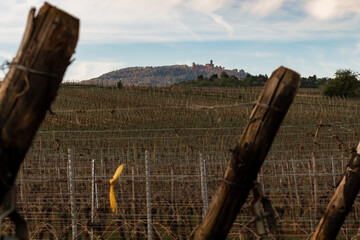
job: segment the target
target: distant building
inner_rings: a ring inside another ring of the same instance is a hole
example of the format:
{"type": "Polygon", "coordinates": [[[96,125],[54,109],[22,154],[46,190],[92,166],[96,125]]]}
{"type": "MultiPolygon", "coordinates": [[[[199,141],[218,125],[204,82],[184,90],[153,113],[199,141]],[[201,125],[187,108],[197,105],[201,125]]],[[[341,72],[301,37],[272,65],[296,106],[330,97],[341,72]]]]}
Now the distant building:
{"type": "Polygon", "coordinates": [[[201,69],[213,69],[222,70],[226,69],[220,66],[215,66],[212,59],[211,61],[210,59],[210,63],[204,64],[206,65],[196,64],[194,61],[192,64],[192,68],[201,69]]]}
{"type": "Polygon", "coordinates": [[[212,68],[214,68],[213,59],[212,61],[211,59],[209,64],[205,64],[205,67],[212,68]]]}

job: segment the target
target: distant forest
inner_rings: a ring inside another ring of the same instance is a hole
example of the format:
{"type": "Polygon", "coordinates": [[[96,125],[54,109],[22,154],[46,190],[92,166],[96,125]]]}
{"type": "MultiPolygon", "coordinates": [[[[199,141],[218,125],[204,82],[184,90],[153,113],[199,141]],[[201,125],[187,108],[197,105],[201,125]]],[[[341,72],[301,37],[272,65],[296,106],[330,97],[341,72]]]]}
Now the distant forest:
{"type": "MultiPolygon", "coordinates": [[[[174,84],[174,86],[185,86],[208,87],[230,87],[251,86],[261,86],[265,85],[266,81],[267,81],[269,76],[260,74],[258,75],[252,75],[247,73],[245,79],[240,79],[235,76],[229,76],[224,70],[220,75],[214,74],[209,77],[205,77],[202,75],[198,75],[196,79],[192,80],[179,82],[174,84]]],[[[330,78],[319,78],[315,75],[306,78],[301,76],[301,83],[300,88],[317,88],[320,86],[329,82],[330,78]]]]}

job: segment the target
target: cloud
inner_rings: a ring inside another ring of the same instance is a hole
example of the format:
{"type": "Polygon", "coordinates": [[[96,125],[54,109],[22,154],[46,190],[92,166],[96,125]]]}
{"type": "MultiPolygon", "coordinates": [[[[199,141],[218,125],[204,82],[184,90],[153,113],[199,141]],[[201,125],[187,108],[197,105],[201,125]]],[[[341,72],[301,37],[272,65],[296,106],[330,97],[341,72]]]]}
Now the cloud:
{"type": "MultiPolygon", "coordinates": [[[[247,0],[240,1],[230,0],[126,0],[119,1],[107,0],[98,1],[94,0],[53,0],[52,4],[80,18],[81,22],[80,37],[80,44],[89,43],[150,42],[201,41],[235,40],[278,41],[313,39],[325,39],[352,34],[359,29],[360,9],[360,1],[348,0],[247,0]]],[[[39,8],[42,4],[40,0],[16,0],[0,3],[0,31],[4,33],[0,37],[0,43],[7,43],[20,42],[25,26],[26,16],[31,6],[39,8]]]]}
{"type": "Polygon", "coordinates": [[[242,10],[245,12],[249,12],[254,15],[256,16],[265,17],[279,9],[282,5],[285,0],[257,0],[255,1],[249,0],[242,3],[242,10]]]}
{"type": "Polygon", "coordinates": [[[200,0],[188,0],[186,1],[182,1],[184,6],[189,9],[191,9],[195,11],[204,13],[209,14],[224,9],[230,9],[234,2],[234,0],[206,0],[208,1],[200,0]]]}
{"type": "MultiPolygon", "coordinates": [[[[228,35],[233,35],[234,29],[229,22],[225,20],[223,15],[219,12],[226,10],[225,12],[229,13],[230,6],[232,6],[234,1],[232,0],[210,0],[206,1],[200,0],[192,0],[190,1],[183,1],[183,7],[192,12],[196,12],[194,16],[200,15],[193,23],[199,24],[203,27],[205,25],[214,27],[213,23],[215,23],[219,26],[227,31],[228,35]],[[205,16],[210,17],[211,21],[204,19],[204,21],[200,18],[205,16]]],[[[228,14],[225,15],[228,16],[228,14]]],[[[185,15],[188,16],[190,15],[185,15]]]]}
{"type": "MultiPolygon", "coordinates": [[[[94,32],[105,31],[108,33],[117,33],[117,36],[122,36],[122,40],[133,40],[138,41],[139,37],[145,41],[160,41],[165,38],[165,41],[188,40],[201,40],[202,38],[199,34],[205,31],[209,31],[213,32],[217,25],[220,31],[224,28],[230,36],[234,31],[231,24],[224,19],[223,13],[217,11],[228,10],[234,0],[211,0],[207,1],[199,0],[154,0],[150,1],[146,0],[128,0],[118,1],[104,0],[100,2],[82,0],[78,1],[63,0],[60,5],[80,18],[85,32],[94,32]]],[[[83,34],[83,39],[87,41],[91,40],[90,36],[83,34]]],[[[96,38],[103,36],[99,33],[96,38]]],[[[104,39],[110,39],[105,36],[104,39]]]]}
{"type": "MultiPolygon", "coordinates": [[[[142,57],[142,53],[135,48],[136,55],[129,50],[123,55],[119,52],[109,52],[103,53],[100,48],[107,45],[113,47],[119,45],[133,47],[143,43],[165,43],[174,42],[178,43],[199,42],[216,43],[241,42],[259,44],[269,43],[271,47],[264,49],[252,48],[252,53],[248,56],[256,59],[273,57],[273,45],[278,43],[299,42],[311,42],[324,43],[338,40],[344,46],[353,51],[354,62],[359,59],[360,45],[360,1],[356,0],[209,0],[125,0],[118,1],[110,0],[52,0],[51,4],[72,14],[80,19],[80,40],[78,44],[77,58],[84,60],[88,57],[93,61],[76,61],[70,67],[64,79],[69,80],[81,80],[96,77],[108,71],[120,68],[126,65],[120,60],[125,59],[132,64],[151,64],[135,55],[142,57]],[[98,56],[91,56],[90,52],[82,51],[85,45],[100,46],[97,50],[92,49],[98,56]],[[107,61],[96,60],[96,58],[111,59],[107,61]]],[[[28,13],[31,7],[41,8],[43,1],[38,0],[14,0],[0,2],[0,60],[13,58],[11,51],[16,50],[24,32],[28,13]]],[[[190,51],[188,55],[182,57],[174,56],[173,59],[190,59],[191,50],[184,48],[183,52],[190,51]]],[[[216,49],[207,49],[208,54],[213,54],[216,49]]],[[[235,52],[236,48],[224,47],[231,52],[235,52]]],[[[329,52],[335,51],[332,47],[329,52]]],[[[327,62],[330,58],[322,60],[327,62]]]]}
{"type": "Polygon", "coordinates": [[[124,67],[125,63],[119,62],[113,62],[89,61],[75,61],[74,63],[69,66],[67,71],[64,77],[64,81],[73,81],[86,80],[88,79],[97,77],[105,73],[124,67]]]}
{"type": "Polygon", "coordinates": [[[306,12],[311,16],[317,19],[322,20],[326,20],[338,18],[341,18],[355,14],[359,17],[360,13],[360,1],[354,0],[307,0],[305,7],[306,12]]]}
{"type": "Polygon", "coordinates": [[[226,29],[229,35],[233,35],[234,33],[234,28],[227,22],[226,22],[222,16],[212,13],[210,15],[213,20],[218,24],[226,29]]]}
{"type": "Polygon", "coordinates": [[[0,51],[0,57],[1,57],[9,61],[10,61],[16,56],[12,53],[7,51],[1,50],[0,51]]]}
{"type": "Polygon", "coordinates": [[[309,1],[306,5],[306,7],[307,13],[316,18],[321,20],[325,20],[330,19],[334,17],[338,14],[338,2],[335,0],[316,0],[314,1],[309,1]]]}

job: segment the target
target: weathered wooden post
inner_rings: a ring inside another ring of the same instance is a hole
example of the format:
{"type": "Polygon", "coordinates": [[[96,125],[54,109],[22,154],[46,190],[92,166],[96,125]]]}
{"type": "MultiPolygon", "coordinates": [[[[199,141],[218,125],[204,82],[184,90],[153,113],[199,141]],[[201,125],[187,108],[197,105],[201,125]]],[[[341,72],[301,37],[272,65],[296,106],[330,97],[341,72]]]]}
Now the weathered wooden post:
{"type": "Polygon", "coordinates": [[[267,82],[251,114],[250,119],[237,145],[233,151],[233,155],[227,166],[223,180],[218,189],[216,194],[213,199],[207,213],[200,226],[195,236],[196,240],[205,239],[225,239],[241,207],[245,202],[250,190],[253,188],[258,173],[269,150],[277,131],[289,108],[294,98],[300,82],[300,75],[292,70],[281,67],[274,72],[267,82]]]}
{"type": "Polygon", "coordinates": [[[353,204],[355,199],[359,192],[360,188],[360,142],[357,148],[357,152],[353,154],[346,169],[346,171],[333,196],[328,204],[324,214],[319,223],[313,237],[314,240],[327,240],[336,239],[338,233],[346,217],[351,210],[353,204]]]}
{"type": "Polygon", "coordinates": [[[16,174],[31,142],[46,113],[50,108],[51,102],[55,99],[59,85],[67,67],[70,63],[70,59],[74,51],[78,38],[79,24],[79,20],[68,14],[46,3],[39,11],[38,15],[35,18],[35,9],[31,9],[29,16],[27,25],[23,39],[17,54],[11,63],[9,63],[10,69],[3,82],[0,92],[0,167],[0,203],[4,194],[10,187],[16,178],[16,174]]]}
{"type": "Polygon", "coordinates": [[[78,39],[79,25],[79,20],[72,16],[46,3],[35,17],[35,9],[31,9],[29,14],[27,26],[20,47],[16,56],[11,63],[8,64],[10,68],[2,84],[0,91],[0,204],[2,204],[5,196],[13,186],[17,173],[26,153],[35,134],[56,96],[58,88],[62,80],[65,71],[70,63],[70,59],[75,50],[76,44],[78,39]]]}

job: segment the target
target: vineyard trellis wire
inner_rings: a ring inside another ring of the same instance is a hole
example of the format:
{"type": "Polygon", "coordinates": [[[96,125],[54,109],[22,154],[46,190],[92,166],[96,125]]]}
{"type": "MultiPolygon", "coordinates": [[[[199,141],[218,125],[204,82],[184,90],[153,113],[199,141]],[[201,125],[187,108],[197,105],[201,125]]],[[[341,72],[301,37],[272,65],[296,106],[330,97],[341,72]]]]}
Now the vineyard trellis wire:
{"type": "MultiPolygon", "coordinates": [[[[75,195],[77,200],[80,231],[84,234],[88,225],[91,202],[91,158],[96,155],[104,157],[97,160],[97,168],[98,207],[95,212],[98,234],[109,236],[116,228],[113,224],[118,221],[124,221],[129,224],[129,229],[118,229],[116,233],[120,239],[127,238],[132,235],[136,235],[133,231],[138,227],[141,232],[142,236],[146,236],[146,191],[144,187],[146,180],[144,159],[146,155],[137,148],[136,159],[133,159],[133,149],[129,152],[120,150],[109,153],[93,151],[88,154],[78,153],[75,157],[75,182],[77,191],[75,195]],[[108,202],[108,181],[111,177],[113,169],[117,167],[120,162],[127,165],[117,187],[118,208],[116,213],[112,215],[108,202]],[[109,225],[100,230],[101,226],[105,221],[109,225]],[[135,204],[137,209],[132,210],[135,204]]],[[[333,180],[342,176],[341,166],[346,165],[341,157],[341,153],[332,157],[332,165],[328,164],[328,157],[316,158],[317,167],[314,171],[312,159],[277,159],[276,153],[269,156],[259,177],[259,181],[262,185],[267,195],[271,200],[283,225],[285,236],[307,237],[312,232],[334,190],[333,180]]],[[[152,154],[151,162],[152,168],[151,178],[153,209],[153,223],[156,234],[161,238],[170,234],[177,234],[175,238],[189,238],[201,219],[203,206],[201,192],[200,154],[195,152],[187,154],[178,152],[178,154],[152,154]],[[171,231],[165,227],[173,227],[171,231]]],[[[26,206],[24,210],[25,214],[32,224],[38,224],[45,221],[52,225],[52,229],[58,229],[55,236],[62,236],[62,232],[70,226],[70,207],[67,171],[67,161],[65,152],[60,150],[59,154],[62,158],[57,157],[58,162],[54,165],[54,161],[44,161],[38,160],[53,155],[46,151],[30,153],[20,175],[19,182],[21,205],[26,206]],[[30,177],[35,170],[42,174],[30,177]],[[46,211],[51,211],[51,218],[47,215],[46,211]]],[[[216,151],[206,154],[200,153],[206,159],[209,196],[212,196],[216,187],[222,179],[222,174],[226,165],[224,152],[216,151]]],[[[359,200],[354,206],[354,215],[346,222],[344,230],[350,236],[356,235],[358,228],[358,220],[359,200]]],[[[235,226],[247,226],[254,221],[247,204],[236,221],[235,226]]],[[[245,229],[240,230],[233,227],[232,232],[240,231],[243,236],[251,237],[251,233],[245,229]]],[[[39,233],[39,239],[44,238],[46,233],[39,233]]]]}
{"type": "MultiPolygon", "coordinates": [[[[28,220],[31,239],[68,239],[71,235],[71,212],[67,170],[67,148],[74,148],[74,162],[79,239],[89,239],[92,231],[94,239],[141,239],[147,237],[145,151],[150,150],[153,234],[157,238],[189,239],[201,221],[203,206],[201,188],[200,153],[206,161],[208,195],[210,200],[221,179],[234,142],[244,126],[258,90],[253,92],[242,89],[218,89],[196,90],[161,88],[130,88],[120,92],[114,89],[70,87],[64,87],[60,92],[59,98],[53,108],[54,115],[49,115],[37,135],[20,171],[17,184],[20,210],[28,220]],[[112,214],[108,202],[108,182],[119,163],[127,164],[116,188],[117,212],[112,214]],[[94,213],[94,223],[91,219],[91,171],[93,158],[97,166],[97,207],[94,213]],[[186,109],[177,106],[185,105],[219,106],[215,108],[186,109]],[[236,100],[244,105],[228,107],[236,100]],[[117,108],[126,104],[132,107],[117,108]]],[[[314,230],[337,183],[345,170],[348,158],[344,149],[355,146],[359,140],[360,126],[356,118],[358,100],[334,99],[316,97],[310,92],[310,96],[298,96],[278,134],[258,178],[266,195],[271,201],[282,224],[285,236],[296,239],[309,237],[314,230]],[[320,119],[330,126],[321,128],[317,137],[319,146],[312,142],[320,119]]],[[[248,202],[241,211],[230,233],[229,238],[253,238],[257,236],[248,202]]],[[[357,200],[354,209],[343,226],[339,237],[344,239],[359,236],[359,200],[357,200]]],[[[13,226],[7,222],[2,225],[2,231],[13,231],[13,226]]]]}

